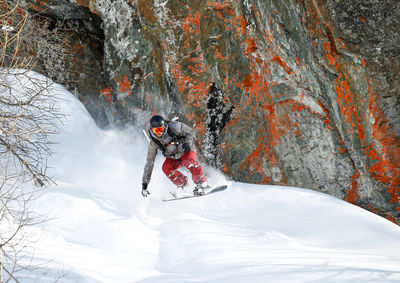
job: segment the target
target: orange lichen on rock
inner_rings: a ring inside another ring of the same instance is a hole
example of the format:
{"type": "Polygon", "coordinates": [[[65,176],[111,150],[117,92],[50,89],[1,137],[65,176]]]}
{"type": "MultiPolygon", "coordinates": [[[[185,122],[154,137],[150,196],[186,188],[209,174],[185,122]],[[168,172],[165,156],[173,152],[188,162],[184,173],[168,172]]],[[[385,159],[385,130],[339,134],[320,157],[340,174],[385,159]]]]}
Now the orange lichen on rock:
{"type": "Polygon", "coordinates": [[[368,167],[369,171],[374,179],[384,184],[391,196],[391,203],[398,203],[400,198],[400,146],[390,127],[390,125],[384,116],[383,112],[377,106],[375,102],[375,97],[370,89],[370,97],[369,110],[374,118],[374,122],[372,126],[372,135],[375,140],[379,142],[379,147],[375,146],[369,148],[368,155],[376,163],[368,167]]]}
{"type": "Polygon", "coordinates": [[[217,12],[221,13],[219,16],[222,16],[222,11],[223,12],[231,16],[235,16],[235,13],[232,6],[232,2],[230,0],[226,0],[222,3],[210,1],[207,1],[207,5],[217,10],[217,12]]]}
{"type": "Polygon", "coordinates": [[[220,51],[218,47],[214,50],[216,50],[216,57],[217,59],[222,60],[224,59],[224,57],[220,51]]]}
{"type": "Polygon", "coordinates": [[[248,24],[244,17],[240,15],[234,18],[234,20],[236,24],[236,33],[239,34],[244,35],[246,30],[246,27],[248,24]]]}
{"type": "Polygon", "coordinates": [[[128,79],[129,78],[125,76],[121,76],[123,77],[117,81],[115,77],[114,80],[115,82],[116,80],[119,86],[119,91],[122,93],[128,93],[126,94],[131,95],[132,93],[132,91],[130,83],[128,79]]]}
{"type": "Polygon", "coordinates": [[[105,88],[101,90],[100,89],[100,94],[104,96],[105,96],[105,97],[110,104],[112,103],[111,96],[112,98],[112,92],[111,87],[106,87],[108,88],[105,88]]]}
{"type": "Polygon", "coordinates": [[[89,7],[89,0],[76,0],[77,4],[84,7],[89,7]]]}
{"type": "Polygon", "coordinates": [[[198,11],[194,14],[190,13],[184,20],[182,24],[183,28],[187,35],[198,34],[200,34],[200,14],[198,11]]]}
{"type": "Polygon", "coordinates": [[[246,167],[250,170],[254,170],[261,175],[265,175],[265,174],[262,167],[262,159],[266,150],[266,146],[263,142],[259,143],[257,147],[251,154],[247,156],[243,163],[242,163],[240,168],[243,169],[246,167]]]}
{"type": "Polygon", "coordinates": [[[336,84],[335,89],[337,96],[337,97],[336,101],[341,111],[344,116],[347,123],[350,123],[352,117],[352,113],[356,113],[353,111],[351,111],[351,107],[352,101],[351,93],[349,87],[348,82],[342,73],[340,73],[338,77],[335,80],[336,84]]]}
{"type": "Polygon", "coordinates": [[[270,60],[274,62],[275,62],[280,65],[284,69],[287,74],[292,74],[293,72],[290,67],[287,66],[286,62],[284,62],[280,56],[276,55],[270,60]]]}
{"type": "Polygon", "coordinates": [[[246,38],[245,41],[246,48],[245,51],[247,53],[252,53],[257,51],[257,47],[255,43],[253,38],[246,38]]]}
{"type": "Polygon", "coordinates": [[[356,169],[354,173],[353,173],[351,185],[350,189],[347,191],[347,195],[345,199],[347,201],[354,204],[359,197],[357,190],[358,190],[357,181],[360,175],[358,170],[356,169]]]}

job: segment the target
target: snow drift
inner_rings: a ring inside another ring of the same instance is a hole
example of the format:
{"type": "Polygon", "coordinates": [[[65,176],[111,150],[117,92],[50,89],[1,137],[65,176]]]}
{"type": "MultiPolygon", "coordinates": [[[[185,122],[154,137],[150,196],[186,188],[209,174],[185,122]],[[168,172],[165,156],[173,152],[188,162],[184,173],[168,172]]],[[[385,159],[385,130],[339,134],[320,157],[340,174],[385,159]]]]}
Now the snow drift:
{"type": "MultiPolygon", "coordinates": [[[[210,168],[205,168],[211,185],[230,184],[228,190],[203,197],[172,202],[161,202],[175,188],[160,170],[163,159],[159,154],[149,187],[151,195],[148,199],[140,195],[141,180],[148,142],[139,130],[129,129],[122,131],[98,129],[82,104],[71,94],[59,85],[55,85],[52,91],[63,99],[59,107],[69,115],[68,123],[62,126],[62,132],[54,149],[55,154],[49,162],[58,185],[47,192],[36,204],[36,209],[43,214],[50,214],[55,218],[41,227],[30,227],[28,231],[33,237],[40,236],[36,249],[36,258],[51,260],[51,268],[69,271],[60,281],[67,282],[319,282],[398,282],[400,278],[400,228],[387,220],[360,208],[330,196],[299,188],[255,185],[229,182],[221,174],[210,168]]],[[[42,277],[40,281],[52,281],[50,277],[42,277]]]]}

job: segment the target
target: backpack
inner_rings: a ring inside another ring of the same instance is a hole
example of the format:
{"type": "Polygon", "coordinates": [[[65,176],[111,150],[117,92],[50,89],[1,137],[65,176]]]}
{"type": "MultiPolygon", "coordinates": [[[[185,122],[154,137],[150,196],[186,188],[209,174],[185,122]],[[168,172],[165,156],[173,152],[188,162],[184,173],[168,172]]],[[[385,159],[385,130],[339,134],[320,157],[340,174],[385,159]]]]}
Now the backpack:
{"type": "MultiPolygon", "coordinates": [[[[167,144],[165,146],[156,138],[149,132],[149,134],[150,138],[154,141],[162,152],[165,157],[165,155],[166,147],[170,144],[176,142],[177,142],[185,137],[186,136],[182,136],[175,133],[169,125],[168,124],[167,133],[168,135],[172,137],[172,140],[167,144]]],[[[165,121],[165,123],[169,124],[170,121],[165,121]]]]}

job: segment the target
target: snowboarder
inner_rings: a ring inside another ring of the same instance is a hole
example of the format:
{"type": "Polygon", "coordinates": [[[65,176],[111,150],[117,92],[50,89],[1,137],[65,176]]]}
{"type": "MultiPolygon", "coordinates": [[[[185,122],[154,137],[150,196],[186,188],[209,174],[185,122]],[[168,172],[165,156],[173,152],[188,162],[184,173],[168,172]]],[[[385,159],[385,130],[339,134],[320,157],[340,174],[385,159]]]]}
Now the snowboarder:
{"type": "Polygon", "coordinates": [[[148,187],[154,165],[155,158],[159,149],[166,158],[161,168],[165,174],[177,187],[182,189],[186,187],[188,183],[187,177],[177,170],[184,165],[191,173],[193,181],[196,185],[193,191],[194,195],[203,195],[205,189],[209,188],[206,177],[204,174],[200,165],[196,159],[196,155],[194,143],[195,141],[195,134],[194,130],[182,122],[176,121],[167,121],[162,116],[156,115],[150,119],[150,127],[148,130],[148,134],[151,140],[149,145],[146,164],[144,170],[142,181],[142,194],[145,198],[150,194],[148,187]]]}

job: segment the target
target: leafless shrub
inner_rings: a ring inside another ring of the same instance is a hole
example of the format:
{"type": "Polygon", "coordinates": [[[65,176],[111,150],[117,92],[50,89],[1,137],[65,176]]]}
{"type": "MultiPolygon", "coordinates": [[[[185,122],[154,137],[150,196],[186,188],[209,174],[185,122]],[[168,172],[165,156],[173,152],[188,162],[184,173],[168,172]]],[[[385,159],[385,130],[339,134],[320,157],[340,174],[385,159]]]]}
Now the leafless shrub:
{"type": "Polygon", "coordinates": [[[38,35],[34,32],[40,33],[38,26],[33,25],[29,15],[22,7],[20,1],[6,1],[0,0],[0,282],[19,282],[18,275],[22,270],[33,273],[38,270],[28,258],[32,255],[32,244],[24,233],[24,227],[41,223],[46,220],[33,212],[30,205],[40,194],[44,188],[55,182],[47,173],[47,158],[51,153],[52,137],[58,133],[58,126],[63,117],[57,106],[57,98],[53,96],[51,92],[52,82],[35,75],[30,71],[35,67],[37,48],[32,43],[38,35]]]}

